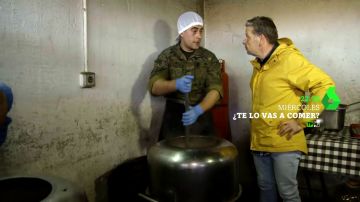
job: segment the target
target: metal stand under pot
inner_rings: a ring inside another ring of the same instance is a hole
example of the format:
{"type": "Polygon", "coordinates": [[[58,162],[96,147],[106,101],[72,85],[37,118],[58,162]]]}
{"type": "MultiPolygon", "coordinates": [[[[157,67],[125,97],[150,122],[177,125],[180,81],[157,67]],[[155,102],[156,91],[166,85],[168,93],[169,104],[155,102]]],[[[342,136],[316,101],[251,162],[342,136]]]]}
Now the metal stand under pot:
{"type": "Polygon", "coordinates": [[[164,140],[159,142],[150,149],[148,155],[148,160],[150,175],[150,181],[149,192],[150,196],[139,195],[150,201],[185,202],[234,201],[241,196],[241,187],[239,184],[239,172],[238,153],[236,147],[228,141],[217,137],[201,136],[183,136],[164,140]]]}

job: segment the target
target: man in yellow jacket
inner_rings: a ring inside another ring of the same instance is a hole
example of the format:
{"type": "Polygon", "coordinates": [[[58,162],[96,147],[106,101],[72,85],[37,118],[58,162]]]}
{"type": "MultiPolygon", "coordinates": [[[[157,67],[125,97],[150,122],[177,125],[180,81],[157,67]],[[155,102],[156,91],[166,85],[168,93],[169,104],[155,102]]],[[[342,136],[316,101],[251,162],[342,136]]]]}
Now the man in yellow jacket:
{"type": "Polygon", "coordinates": [[[284,202],[301,201],[299,194],[296,177],[301,153],[307,153],[307,148],[305,136],[303,130],[307,122],[315,120],[314,114],[320,113],[324,108],[318,99],[305,105],[301,102],[305,100],[305,92],[310,92],[311,97],[323,98],[329,87],[335,86],[334,82],[327,74],[307,60],[294,45],[291,40],[286,38],[278,39],[277,29],[272,19],[265,17],[254,17],[246,22],[246,37],[243,42],[247,53],[256,57],[252,62],[253,68],[253,73],[250,84],[252,92],[252,115],[257,114],[256,118],[251,119],[251,148],[257,173],[257,179],[260,190],[260,201],[273,202],[277,202],[277,189],[284,202]]]}

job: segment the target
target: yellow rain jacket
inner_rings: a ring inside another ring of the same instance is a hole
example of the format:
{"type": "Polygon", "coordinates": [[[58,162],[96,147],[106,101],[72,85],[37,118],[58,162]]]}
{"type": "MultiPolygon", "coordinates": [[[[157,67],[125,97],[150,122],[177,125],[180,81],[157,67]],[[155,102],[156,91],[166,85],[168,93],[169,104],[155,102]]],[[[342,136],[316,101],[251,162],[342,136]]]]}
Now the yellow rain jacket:
{"type": "Polygon", "coordinates": [[[252,92],[252,117],[258,113],[259,118],[251,118],[251,150],[257,151],[274,152],[278,152],[299,151],[307,153],[307,148],[306,139],[303,130],[294,135],[290,140],[286,140],[286,135],[281,137],[278,133],[278,127],[280,123],[291,119],[296,119],[304,128],[307,122],[315,120],[315,117],[306,117],[298,119],[294,118],[299,113],[301,108],[303,108],[302,113],[312,115],[316,113],[320,113],[324,108],[321,102],[328,88],[335,85],[334,81],[324,72],[306,59],[294,45],[290,39],[284,38],[278,40],[280,45],[274,51],[267,62],[261,67],[259,63],[256,59],[251,62],[253,66],[253,73],[250,84],[252,92]],[[302,99],[306,98],[304,92],[308,90],[311,94],[311,98],[318,98],[316,103],[311,101],[306,107],[301,107],[302,99]],[[285,116],[280,118],[281,113],[285,116]]]}

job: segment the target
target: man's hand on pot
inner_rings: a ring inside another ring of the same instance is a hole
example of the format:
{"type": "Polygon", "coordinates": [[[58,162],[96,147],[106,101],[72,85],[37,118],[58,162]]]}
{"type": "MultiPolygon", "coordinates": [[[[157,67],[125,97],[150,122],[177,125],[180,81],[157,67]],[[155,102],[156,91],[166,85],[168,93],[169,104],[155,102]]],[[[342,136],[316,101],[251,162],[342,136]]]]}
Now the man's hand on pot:
{"type": "Polygon", "coordinates": [[[183,93],[189,93],[191,91],[192,81],[194,78],[194,76],[192,75],[186,75],[177,79],[176,80],[176,90],[178,90],[183,93]]]}
{"type": "Polygon", "coordinates": [[[281,137],[282,136],[286,135],[287,140],[289,140],[291,139],[293,135],[297,134],[299,131],[303,129],[296,120],[288,120],[290,121],[281,122],[278,127],[279,130],[278,133],[281,137]]]}
{"type": "Polygon", "coordinates": [[[183,113],[182,121],[184,126],[187,126],[192,124],[197,120],[200,115],[204,113],[204,112],[200,105],[196,105],[195,107],[191,107],[190,110],[183,113]]]}

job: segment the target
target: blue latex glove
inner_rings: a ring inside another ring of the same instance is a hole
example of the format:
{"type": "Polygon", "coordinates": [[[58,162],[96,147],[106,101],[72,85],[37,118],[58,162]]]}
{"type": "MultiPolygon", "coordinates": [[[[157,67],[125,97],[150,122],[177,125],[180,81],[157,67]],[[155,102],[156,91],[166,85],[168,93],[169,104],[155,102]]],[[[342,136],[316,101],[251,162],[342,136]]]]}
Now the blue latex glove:
{"type": "MultiPolygon", "coordinates": [[[[8,109],[7,111],[9,111],[11,109],[13,101],[13,96],[11,88],[4,83],[0,81],[0,91],[5,95],[8,109]]],[[[5,121],[3,125],[0,125],[0,144],[1,146],[4,142],[6,138],[8,127],[12,120],[11,119],[11,118],[6,116],[5,119],[5,121]]]]}
{"type": "Polygon", "coordinates": [[[194,76],[192,75],[186,75],[180,78],[176,79],[176,89],[183,93],[189,93],[191,90],[192,81],[194,78],[194,76]]]}
{"type": "Polygon", "coordinates": [[[183,113],[182,121],[184,126],[187,126],[192,124],[197,120],[200,115],[204,113],[204,112],[200,105],[196,105],[195,107],[191,107],[190,110],[183,113]]]}
{"type": "Polygon", "coordinates": [[[9,112],[11,108],[13,103],[13,95],[12,91],[10,87],[4,83],[0,81],[0,91],[3,92],[4,95],[6,96],[8,108],[8,110],[9,112]]]}

